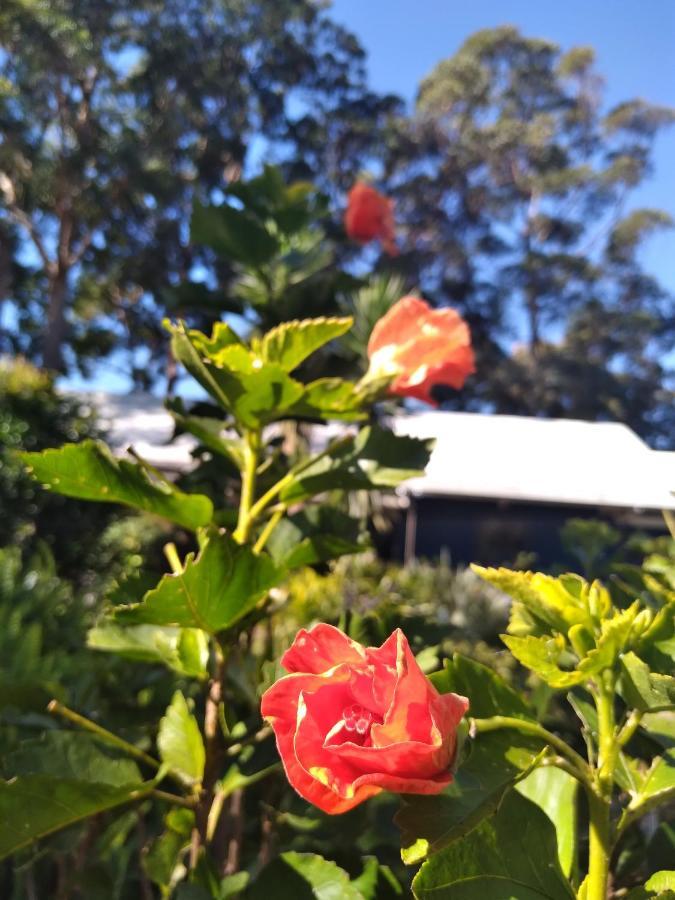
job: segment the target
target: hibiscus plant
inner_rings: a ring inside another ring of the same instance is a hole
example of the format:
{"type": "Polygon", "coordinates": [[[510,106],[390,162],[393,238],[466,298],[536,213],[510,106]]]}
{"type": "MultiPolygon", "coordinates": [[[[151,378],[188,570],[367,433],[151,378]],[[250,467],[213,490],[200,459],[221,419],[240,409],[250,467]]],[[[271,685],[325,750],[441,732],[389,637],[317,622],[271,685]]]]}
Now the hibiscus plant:
{"type": "MultiPolygon", "coordinates": [[[[675,895],[675,871],[647,871],[643,859],[627,863],[644,821],[675,798],[675,624],[672,570],[631,571],[609,587],[582,578],[476,567],[480,576],[513,598],[505,647],[531,674],[530,689],[521,693],[490,668],[458,654],[428,676],[398,628],[377,647],[364,646],[348,616],[339,624],[307,623],[278,659],[274,632],[288,598],[283,586],[291,571],[325,564],[362,546],[362,524],[343,501],[355,492],[386,491],[425,469],[432,443],[394,434],[372,411],[391,393],[432,401],[435,382],[459,388],[474,366],[467,327],[453,310],[432,311],[421,299],[407,297],[392,307],[372,332],[369,369],[362,378],[308,377],[312,358],[349,330],[348,316],[288,321],[245,340],[223,321],[208,334],[168,321],[172,354],[209,397],[208,413],[169,403],[178,428],[194,436],[222,477],[219,506],[212,495],[180,488],[139,458],[118,459],[101,442],[87,441],[23,457],[34,475],[45,487],[71,497],[126,505],[172,522],[178,536],[164,547],[169,570],[145,594],[126,584],[90,636],[91,648],[167,667],[175,673],[176,691],[149,740],[119,722],[115,728],[51,698],[54,728],[3,764],[6,780],[0,781],[0,857],[18,853],[48,835],[102,813],[153,803],[166,823],[143,863],[160,896],[197,900],[236,896],[381,898],[405,895],[410,888],[374,855],[364,858],[362,872],[347,871],[331,859],[330,841],[318,853],[300,852],[273,834],[281,821],[310,832],[318,820],[292,811],[281,799],[286,778],[308,810],[319,809],[337,829],[343,813],[401,795],[395,818],[414,897],[474,900],[605,900],[614,889],[632,899],[675,895]]],[[[278,258],[254,263],[258,284],[278,258]]],[[[378,237],[377,232],[354,224],[358,239],[378,237]]],[[[381,238],[392,241],[389,206],[381,238]]],[[[280,254],[288,242],[269,226],[280,254]]]]}

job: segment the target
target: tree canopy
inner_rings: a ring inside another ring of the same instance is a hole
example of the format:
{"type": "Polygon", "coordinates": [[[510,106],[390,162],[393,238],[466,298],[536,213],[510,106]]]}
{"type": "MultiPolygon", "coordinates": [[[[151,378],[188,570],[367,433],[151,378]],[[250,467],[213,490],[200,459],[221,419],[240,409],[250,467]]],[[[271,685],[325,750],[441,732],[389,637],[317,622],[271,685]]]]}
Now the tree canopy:
{"type": "Polygon", "coordinates": [[[631,191],[650,173],[652,144],[658,131],[675,120],[675,110],[632,99],[606,111],[592,48],[578,47],[566,52],[553,42],[525,37],[511,26],[477,32],[453,56],[439,64],[421,84],[413,117],[401,121],[386,162],[388,179],[405,232],[400,268],[436,301],[458,306],[470,320],[479,356],[473,394],[464,392],[456,401],[505,413],[619,419],[655,441],[673,434],[672,401],[663,360],[674,337],[673,298],[642,268],[639,252],[645,236],[672,223],[665,211],[650,209],[623,210],[631,191]]]}

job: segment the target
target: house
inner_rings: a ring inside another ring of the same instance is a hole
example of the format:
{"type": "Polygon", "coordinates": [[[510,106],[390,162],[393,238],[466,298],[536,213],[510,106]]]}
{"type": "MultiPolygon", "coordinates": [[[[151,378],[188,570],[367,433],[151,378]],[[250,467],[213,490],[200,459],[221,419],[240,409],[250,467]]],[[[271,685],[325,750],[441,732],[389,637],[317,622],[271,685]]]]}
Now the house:
{"type": "MultiPolygon", "coordinates": [[[[390,423],[396,433],[435,439],[435,448],[424,475],[403,484],[396,493],[397,523],[386,546],[386,554],[407,560],[420,556],[434,557],[445,552],[454,562],[479,561],[490,565],[513,561],[524,549],[536,554],[536,565],[544,567],[562,559],[560,529],[569,518],[600,519],[623,531],[639,529],[654,534],[665,533],[662,510],[675,510],[675,452],[652,450],[624,424],[467,413],[431,411],[397,416],[390,423]]],[[[195,440],[186,434],[169,444],[174,422],[158,399],[146,394],[115,395],[98,393],[89,396],[109,430],[109,440],[119,450],[130,445],[151,464],[167,472],[179,474],[192,468],[195,440]]],[[[317,428],[316,447],[344,427],[335,424],[317,428]]]]}

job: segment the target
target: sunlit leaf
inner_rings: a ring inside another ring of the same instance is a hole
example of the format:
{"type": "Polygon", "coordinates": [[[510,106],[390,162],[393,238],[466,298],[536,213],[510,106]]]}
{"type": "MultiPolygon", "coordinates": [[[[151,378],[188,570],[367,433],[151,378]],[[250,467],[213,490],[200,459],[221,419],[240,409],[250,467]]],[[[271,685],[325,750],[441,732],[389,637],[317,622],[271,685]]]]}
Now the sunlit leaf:
{"type": "Polygon", "coordinates": [[[512,790],[504,799],[497,813],[460,841],[452,844],[425,862],[413,881],[413,893],[418,900],[430,900],[446,896],[458,900],[573,900],[574,895],[560,868],[558,861],[555,829],[546,815],[534,804],[512,790]]]}
{"type": "Polygon", "coordinates": [[[36,453],[23,453],[22,457],[35,478],[54,491],[67,496],[110,503],[119,503],[164,517],[188,529],[195,530],[211,522],[214,509],[209,498],[203,495],[184,493],[167,481],[152,477],[146,468],[138,464],[116,459],[105,445],[98,441],[87,440],[77,444],[67,444],[57,449],[51,449],[36,453]]]}
{"type": "Polygon", "coordinates": [[[180,691],[176,691],[164,716],[160,721],[157,742],[161,760],[186,781],[191,782],[200,782],[203,776],[205,761],[205,749],[201,733],[195,717],[191,713],[185,698],[180,691]]]}
{"type": "Polygon", "coordinates": [[[237,544],[229,535],[212,530],[199,555],[188,554],[182,572],[164,575],[157,587],[146,594],[141,603],[116,608],[113,612],[115,619],[126,624],[152,624],[198,628],[210,634],[229,628],[250,612],[280,578],[280,571],[268,556],[253,554],[250,548],[237,544]]]}

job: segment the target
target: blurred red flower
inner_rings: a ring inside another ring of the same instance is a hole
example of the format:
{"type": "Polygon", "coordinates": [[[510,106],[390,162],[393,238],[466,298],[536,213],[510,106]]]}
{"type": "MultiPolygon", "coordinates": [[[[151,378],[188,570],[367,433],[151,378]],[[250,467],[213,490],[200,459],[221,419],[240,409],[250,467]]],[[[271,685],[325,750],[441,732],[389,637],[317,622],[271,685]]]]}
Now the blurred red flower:
{"type": "Polygon", "coordinates": [[[400,396],[417,398],[432,405],[439,405],[432,399],[431,389],[435,384],[446,385],[459,390],[468,376],[475,371],[474,357],[469,328],[457,311],[451,308],[433,309],[424,301],[409,295],[399,301],[375,324],[368,343],[371,377],[394,376],[389,391],[400,396]]]}
{"type": "Polygon", "coordinates": [[[309,630],[301,630],[281,661],[289,673],[264,692],[261,713],[274,729],[277,745],[289,781],[300,795],[330,815],[344,812],[383,790],[401,793],[434,794],[443,790],[452,780],[450,769],[456,750],[456,728],[469,706],[468,699],[451,693],[439,694],[420,669],[402,632],[398,629],[378,648],[365,648],[332,626],[321,623],[309,630]]]}
{"type": "Polygon", "coordinates": [[[398,252],[395,242],[395,227],[393,213],[393,201],[381,194],[374,188],[363,182],[357,182],[349,192],[347,209],[345,215],[345,228],[348,235],[351,239],[364,244],[376,239],[381,241],[383,249],[390,255],[394,255],[398,252]]]}

